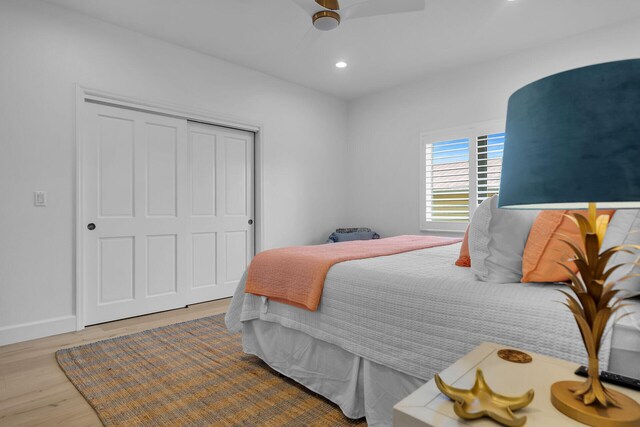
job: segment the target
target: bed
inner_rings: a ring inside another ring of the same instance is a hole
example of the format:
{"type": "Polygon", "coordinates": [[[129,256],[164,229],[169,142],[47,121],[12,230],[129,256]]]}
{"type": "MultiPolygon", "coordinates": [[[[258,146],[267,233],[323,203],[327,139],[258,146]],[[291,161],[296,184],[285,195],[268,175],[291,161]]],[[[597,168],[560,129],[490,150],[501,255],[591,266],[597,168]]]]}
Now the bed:
{"type": "MultiPolygon", "coordinates": [[[[482,342],[490,341],[585,364],[586,354],[574,320],[568,310],[561,304],[560,284],[496,284],[476,281],[469,269],[452,265],[460,250],[460,243],[391,255],[343,262],[332,266],[326,277],[321,302],[317,311],[310,311],[244,293],[245,278],[239,284],[226,317],[226,324],[230,331],[242,331],[244,351],[259,357],[276,370],[337,404],[348,418],[366,417],[370,426],[391,426],[393,405],[482,342]]],[[[626,311],[632,313],[610,328],[602,344],[601,358],[602,368],[640,378],[640,301],[630,301],[626,311]]]]}

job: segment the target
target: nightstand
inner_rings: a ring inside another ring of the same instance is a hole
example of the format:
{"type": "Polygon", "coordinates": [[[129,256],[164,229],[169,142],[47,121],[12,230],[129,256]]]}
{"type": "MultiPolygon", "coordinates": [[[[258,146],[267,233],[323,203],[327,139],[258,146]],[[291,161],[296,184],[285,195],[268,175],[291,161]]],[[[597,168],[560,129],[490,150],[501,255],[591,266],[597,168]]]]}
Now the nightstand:
{"type": "MultiPolygon", "coordinates": [[[[552,383],[562,380],[585,380],[573,374],[579,365],[552,357],[526,352],[533,357],[532,363],[522,364],[505,361],[498,357],[497,350],[510,347],[491,343],[483,343],[444,371],[440,375],[445,383],[461,388],[469,388],[474,384],[476,368],[481,368],[488,383],[496,393],[511,395],[520,395],[532,388],[536,391],[534,399],[529,406],[516,412],[517,416],[527,416],[526,426],[569,426],[584,427],[585,425],[571,419],[554,408],[550,400],[550,387],[552,383]]],[[[440,393],[433,379],[394,406],[394,427],[454,427],[459,426],[494,427],[500,425],[487,418],[471,421],[462,420],[454,413],[452,402],[440,393]]],[[[609,388],[615,389],[640,402],[640,392],[605,384],[609,388]]]]}

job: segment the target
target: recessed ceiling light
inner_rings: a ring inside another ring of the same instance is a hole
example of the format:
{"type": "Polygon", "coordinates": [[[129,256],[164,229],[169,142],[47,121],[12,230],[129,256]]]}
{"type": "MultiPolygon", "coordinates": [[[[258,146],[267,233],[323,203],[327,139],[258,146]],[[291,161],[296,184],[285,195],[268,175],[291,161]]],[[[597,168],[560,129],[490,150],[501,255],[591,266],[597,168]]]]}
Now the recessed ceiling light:
{"type": "Polygon", "coordinates": [[[348,64],[347,63],[343,61],[340,61],[335,64],[335,66],[338,68],[343,68],[347,67],[348,64]]]}

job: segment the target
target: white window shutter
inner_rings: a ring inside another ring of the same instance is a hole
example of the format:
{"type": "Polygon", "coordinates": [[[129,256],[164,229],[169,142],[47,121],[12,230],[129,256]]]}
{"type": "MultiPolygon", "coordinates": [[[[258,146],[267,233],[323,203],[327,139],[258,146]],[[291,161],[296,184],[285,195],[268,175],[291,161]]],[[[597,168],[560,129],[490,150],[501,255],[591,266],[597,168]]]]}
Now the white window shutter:
{"type": "Polygon", "coordinates": [[[488,135],[478,136],[476,139],[476,167],[475,171],[476,175],[478,204],[487,198],[499,193],[503,151],[505,133],[497,133],[488,135]]]}
{"type": "Polygon", "coordinates": [[[469,138],[454,140],[426,143],[425,148],[425,218],[427,222],[469,222],[469,138]]]}

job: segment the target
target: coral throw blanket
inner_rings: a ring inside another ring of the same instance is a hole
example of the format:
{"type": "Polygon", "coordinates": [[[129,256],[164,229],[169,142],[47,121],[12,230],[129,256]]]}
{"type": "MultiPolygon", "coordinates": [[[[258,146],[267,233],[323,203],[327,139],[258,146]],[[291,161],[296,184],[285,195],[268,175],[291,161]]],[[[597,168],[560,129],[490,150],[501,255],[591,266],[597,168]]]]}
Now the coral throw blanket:
{"type": "Polygon", "coordinates": [[[322,294],[325,279],[330,267],[339,262],[390,255],[426,248],[455,244],[463,239],[429,236],[398,236],[384,239],[361,241],[353,241],[311,246],[290,247],[270,250],[259,253],[253,258],[248,271],[245,292],[261,296],[265,296],[273,300],[313,311],[317,310],[322,294]]]}

